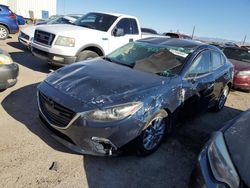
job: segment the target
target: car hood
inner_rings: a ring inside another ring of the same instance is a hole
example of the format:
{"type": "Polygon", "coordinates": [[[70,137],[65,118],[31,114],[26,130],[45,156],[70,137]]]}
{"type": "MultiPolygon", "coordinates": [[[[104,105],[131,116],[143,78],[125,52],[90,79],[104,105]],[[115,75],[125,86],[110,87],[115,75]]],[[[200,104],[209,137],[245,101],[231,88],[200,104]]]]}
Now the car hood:
{"type": "Polygon", "coordinates": [[[58,34],[66,36],[72,36],[73,33],[77,33],[81,32],[82,35],[82,32],[90,32],[93,36],[93,34],[98,32],[102,32],[102,31],[91,29],[83,27],[77,26],[78,25],[64,24],[52,24],[50,25],[39,25],[39,27],[37,29],[47,32],[52,33],[56,35],[58,34]]]}
{"type": "Polygon", "coordinates": [[[237,60],[231,59],[229,59],[232,64],[234,65],[235,69],[235,71],[238,71],[236,72],[246,70],[250,70],[250,63],[245,62],[237,60]]]}
{"type": "Polygon", "coordinates": [[[244,113],[238,118],[233,121],[232,120],[232,124],[224,133],[226,143],[233,162],[242,180],[250,187],[250,170],[249,172],[250,166],[250,146],[249,148],[250,142],[250,123],[249,125],[250,119],[250,109],[244,113]]]}
{"type": "Polygon", "coordinates": [[[136,100],[135,94],[137,95],[141,94],[141,91],[148,90],[166,83],[171,79],[153,74],[147,73],[132,69],[128,67],[109,62],[104,60],[100,58],[95,59],[73,64],[69,66],[60,69],[46,78],[45,82],[62,92],[88,105],[103,106],[119,104],[127,102],[131,100],[136,100]],[[135,97],[135,98],[131,99],[131,96],[135,97]]]}

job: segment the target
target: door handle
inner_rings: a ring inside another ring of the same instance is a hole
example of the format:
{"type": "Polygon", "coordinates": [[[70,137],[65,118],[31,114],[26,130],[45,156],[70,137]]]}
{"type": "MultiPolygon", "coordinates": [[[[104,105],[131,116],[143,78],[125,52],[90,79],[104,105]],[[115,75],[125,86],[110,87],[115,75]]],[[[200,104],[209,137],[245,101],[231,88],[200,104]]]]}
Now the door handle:
{"type": "Polygon", "coordinates": [[[131,38],[130,37],[129,42],[133,42],[133,38],[131,38]]]}

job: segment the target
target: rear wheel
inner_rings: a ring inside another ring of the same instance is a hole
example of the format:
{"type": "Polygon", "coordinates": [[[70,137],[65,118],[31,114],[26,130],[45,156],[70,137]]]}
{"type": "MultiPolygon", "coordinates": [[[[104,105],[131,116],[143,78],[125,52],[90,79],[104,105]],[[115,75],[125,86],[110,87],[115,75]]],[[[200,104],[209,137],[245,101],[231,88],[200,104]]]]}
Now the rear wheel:
{"type": "Polygon", "coordinates": [[[218,102],[217,103],[212,109],[213,111],[217,112],[221,110],[224,106],[227,99],[229,92],[229,88],[227,84],[222,91],[218,102]]]}
{"type": "Polygon", "coordinates": [[[137,139],[137,151],[139,155],[148,155],[154,152],[158,149],[161,144],[166,133],[167,132],[168,124],[167,118],[162,114],[164,113],[159,112],[147,123],[147,127],[141,134],[137,139]]]}
{"type": "Polygon", "coordinates": [[[4,40],[8,37],[9,33],[8,29],[4,26],[2,25],[0,25],[0,40],[4,40]]]}
{"type": "Polygon", "coordinates": [[[97,53],[89,50],[87,50],[80,52],[80,53],[77,58],[76,62],[77,62],[90,59],[94,58],[99,56],[97,53]]]}

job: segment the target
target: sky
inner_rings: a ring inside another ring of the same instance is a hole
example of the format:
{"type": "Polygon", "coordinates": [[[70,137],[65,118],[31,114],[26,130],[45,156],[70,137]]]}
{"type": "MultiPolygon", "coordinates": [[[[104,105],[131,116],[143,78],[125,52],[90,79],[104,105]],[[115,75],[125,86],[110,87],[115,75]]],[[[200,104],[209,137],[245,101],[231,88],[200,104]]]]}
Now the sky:
{"type": "Polygon", "coordinates": [[[250,42],[250,0],[174,0],[111,0],[57,0],[57,14],[68,14],[77,13],[85,14],[92,11],[113,12],[126,14],[136,16],[139,20],[142,27],[147,27],[152,28],[161,33],[171,31],[177,31],[191,35],[194,25],[195,27],[195,36],[227,39],[228,40],[242,41],[247,34],[246,42],[250,42]]]}

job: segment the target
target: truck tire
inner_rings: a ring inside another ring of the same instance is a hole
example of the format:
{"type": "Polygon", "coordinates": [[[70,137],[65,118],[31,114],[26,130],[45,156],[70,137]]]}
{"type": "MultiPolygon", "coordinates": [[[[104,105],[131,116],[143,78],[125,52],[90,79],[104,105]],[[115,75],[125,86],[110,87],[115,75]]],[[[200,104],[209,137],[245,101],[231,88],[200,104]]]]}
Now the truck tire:
{"type": "Polygon", "coordinates": [[[85,50],[85,51],[80,52],[76,60],[76,62],[77,62],[90,59],[94,58],[99,56],[97,53],[89,50],[85,50]]]}
{"type": "Polygon", "coordinates": [[[9,31],[5,26],[1,25],[0,26],[0,40],[4,40],[8,37],[9,33],[9,31]]]}

